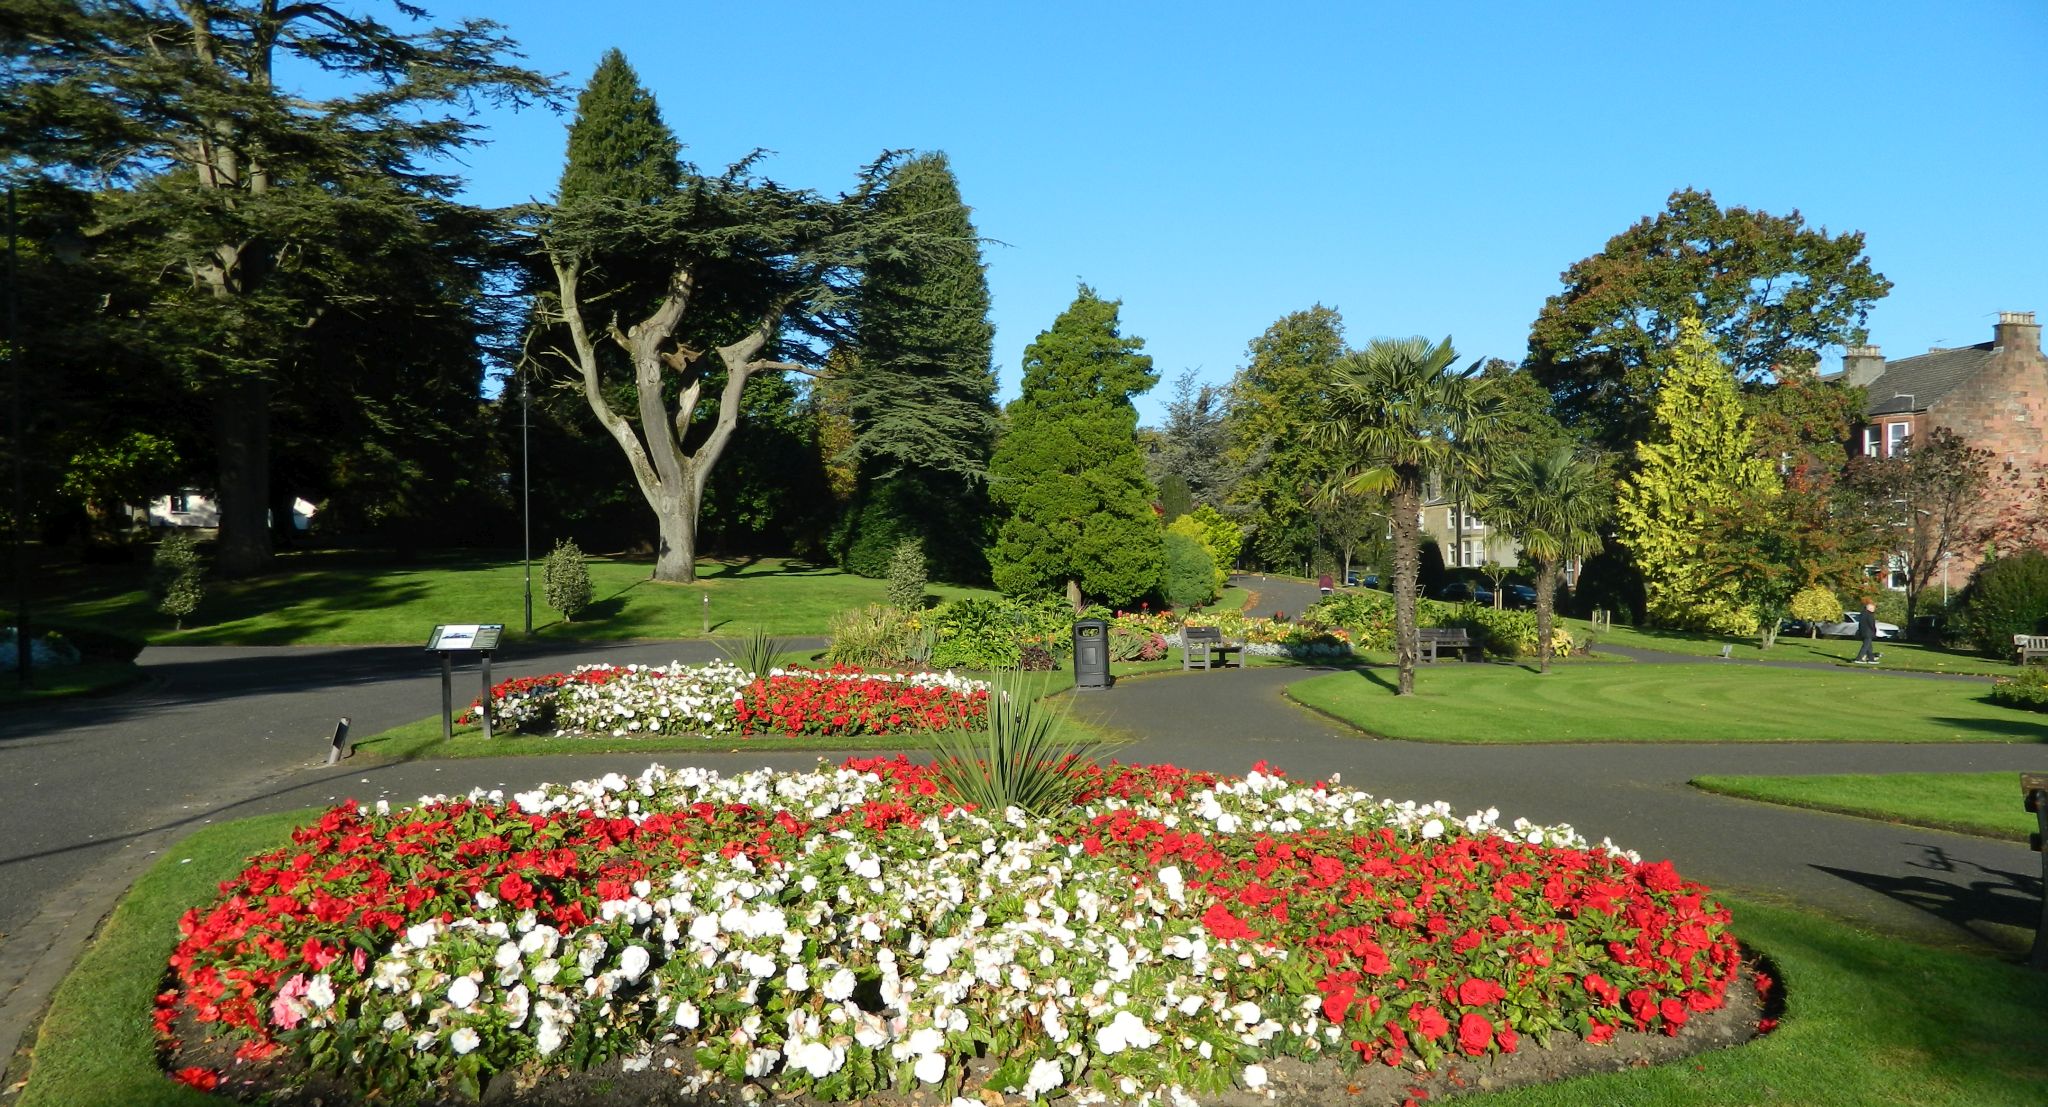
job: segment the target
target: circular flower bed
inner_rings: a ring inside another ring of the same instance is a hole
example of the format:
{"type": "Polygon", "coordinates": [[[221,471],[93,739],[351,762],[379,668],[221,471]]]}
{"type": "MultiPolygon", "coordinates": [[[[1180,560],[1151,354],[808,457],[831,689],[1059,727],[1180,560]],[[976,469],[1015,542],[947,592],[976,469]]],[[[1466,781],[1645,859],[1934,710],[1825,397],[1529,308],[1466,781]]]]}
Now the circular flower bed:
{"type": "Polygon", "coordinates": [[[1054,819],[960,808],[944,800],[930,771],[895,757],[806,773],[674,771],[427,801],[414,808],[338,806],[222,886],[222,899],[186,914],[157,1021],[182,1080],[271,1091],[309,1069],[397,1100],[476,1094],[496,1075],[526,1085],[549,1072],[607,1064],[669,1078],[692,1093],[719,1084],[834,1100],[924,1089],[933,1095],[1159,1101],[1266,1088],[1292,1059],[1429,1073],[1461,1060],[1515,1053],[1531,1042],[1607,1042],[1620,1033],[1681,1034],[1691,1018],[1719,1007],[1741,964],[1726,910],[1671,870],[1559,826],[1501,825],[1494,810],[1457,819],[1441,804],[1393,803],[1333,784],[1296,784],[1260,767],[1239,780],[1160,766],[1089,768],[1080,799],[1054,819]]]}
{"type": "MultiPolygon", "coordinates": [[[[822,670],[776,668],[762,677],[722,661],[694,666],[587,665],[568,672],[504,681],[491,689],[492,722],[511,730],[569,736],[656,734],[738,737],[769,733],[790,736],[885,735],[964,728],[982,718],[989,689],[987,683],[944,673],[876,674],[845,665],[822,670]]],[[[483,704],[473,701],[463,721],[473,719],[483,704]]]]}

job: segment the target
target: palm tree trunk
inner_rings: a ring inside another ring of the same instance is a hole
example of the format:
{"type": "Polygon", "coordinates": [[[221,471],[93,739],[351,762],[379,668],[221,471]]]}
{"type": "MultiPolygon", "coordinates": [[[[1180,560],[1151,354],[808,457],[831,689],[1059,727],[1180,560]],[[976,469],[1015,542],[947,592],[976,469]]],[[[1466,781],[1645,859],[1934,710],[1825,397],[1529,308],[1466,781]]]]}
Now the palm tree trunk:
{"type": "Polygon", "coordinates": [[[1398,673],[1398,695],[1413,695],[1415,666],[1420,655],[1416,621],[1416,593],[1419,564],[1420,530],[1418,516],[1421,484],[1419,470],[1401,466],[1396,470],[1390,505],[1394,537],[1393,564],[1396,628],[1395,648],[1398,673]]]}
{"type": "Polygon", "coordinates": [[[1547,674],[1552,650],[1553,617],[1554,595],[1557,573],[1556,559],[1542,559],[1538,561],[1536,614],[1539,656],[1539,673],[1547,674]]]}

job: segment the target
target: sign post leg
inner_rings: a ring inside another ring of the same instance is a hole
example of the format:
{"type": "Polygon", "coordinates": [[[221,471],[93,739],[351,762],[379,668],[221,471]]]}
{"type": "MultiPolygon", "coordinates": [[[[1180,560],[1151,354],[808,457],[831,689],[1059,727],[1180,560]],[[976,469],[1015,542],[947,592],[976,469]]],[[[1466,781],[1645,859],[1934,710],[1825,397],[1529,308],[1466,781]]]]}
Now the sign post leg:
{"type": "Polygon", "coordinates": [[[491,662],[491,651],[482,651],[480,656],[482,680],[482,692],[479,711],[484,739],[488,742],[492,737],[491,706],[492,695],[491,662]]]}
{"type": "Polygon", "coordinates": [[[451,739],[453,734],[452,723],[452,664],[449,652],[444,651],[440,653],[441,667],[441,674],[443,729],[444,740],[451,739]]]}

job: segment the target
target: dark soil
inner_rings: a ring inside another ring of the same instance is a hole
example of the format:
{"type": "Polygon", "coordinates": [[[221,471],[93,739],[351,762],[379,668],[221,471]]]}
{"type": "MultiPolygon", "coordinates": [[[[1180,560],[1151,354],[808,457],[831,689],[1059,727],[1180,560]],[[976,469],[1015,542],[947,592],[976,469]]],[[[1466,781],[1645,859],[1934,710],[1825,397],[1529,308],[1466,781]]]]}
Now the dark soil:
{"type": "MultiPolygon", "coordinates": [[[[1470,1094],[1672,1063],[1698,1054],[1743,1044],[1760,1035],[1759,1023],[1783,1013],[1782,984],[1767,1000],[1758,994],[1756,971],[1778,976],[1768,963],[1751,959],[1720,1009],[1693,1015],[1679,1037],[1623,1031],[1601,1046],[1561,1034],[1546,1048],[1525,1036],[1518,1052],[1475,1061],[1459,1059],[1433,1075],[1375,1064],[1359,1068],[1336,1062],[1266,1061],[1269,1085],[1260,1091],[1237,1090],[1197,1097],[1204,1103],[1227,1107],[1313,1107],[1329,1104],[1398,1107],[1406,1101],[1435,1102],[1470,1094]]],[[[746,1095],[743,1086],[716,1082],[694,1089],[696,1066],[690,1045],[676,1042],[656,1049],[647,1068],[628,1072],[617,1059],[585,1072],[548,1069],[502,1073],[487,1084],[482,1104],[524,1107],[730,1107],[770,1101],[795,1107],[817,1107],[820,1102],[803,1095],[746,1095]]],[[[204,1039],[203,1028],[185,1016],[176,1029],[185,1044],[165,1061],[169,1072],[195,1065],[224,1074],[215,1094],[234,1100],[285,1107],[354,1107],[359,1104],[468,1104],[461,1098],[396,1100],[358,1095],[343,1077],[311,1072],[285,1055],[267,1062],[236,1063],[233,1041],[204,1039]]],[[[937,1107],[951,1099],[934,1088],[903,1094],[885,1094],[862,1101],[872,1107],[937,1107]]],[[[980,1099],[994,1107],[1023,1104],[1025,1100],[982,1092],[980,1099]]],[[[993,1065],[980,1064],[976,1076],[984,1076],[993,1065]]]]}

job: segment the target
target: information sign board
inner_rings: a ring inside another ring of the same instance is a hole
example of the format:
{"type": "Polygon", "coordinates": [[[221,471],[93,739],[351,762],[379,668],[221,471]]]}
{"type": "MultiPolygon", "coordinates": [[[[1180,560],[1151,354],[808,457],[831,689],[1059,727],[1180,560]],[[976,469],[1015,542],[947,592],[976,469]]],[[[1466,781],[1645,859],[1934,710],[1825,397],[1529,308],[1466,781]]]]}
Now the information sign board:
{"type": "Polygon", "coordinates": [[[445,624],[436,626],[425,648],[430,651],[487,651],[496,649],[504,628],[503,624],[445,624]]]}

